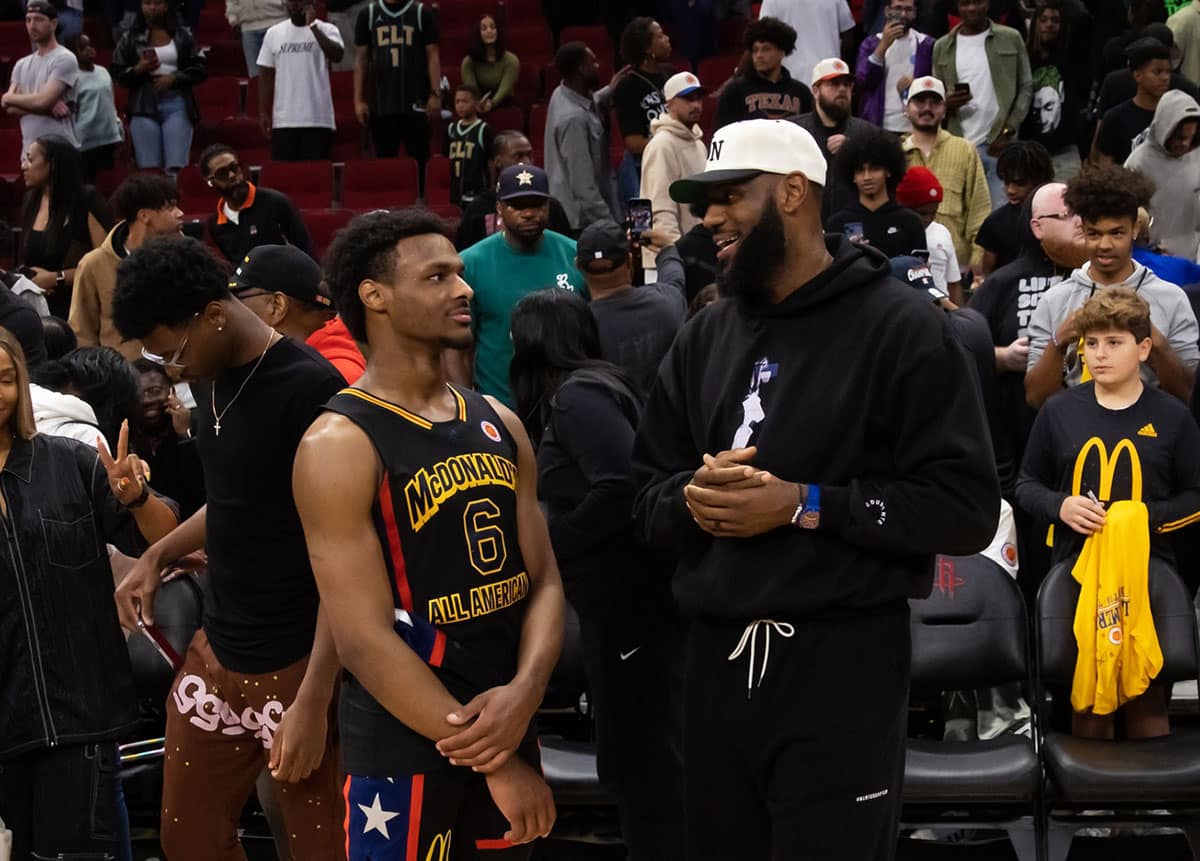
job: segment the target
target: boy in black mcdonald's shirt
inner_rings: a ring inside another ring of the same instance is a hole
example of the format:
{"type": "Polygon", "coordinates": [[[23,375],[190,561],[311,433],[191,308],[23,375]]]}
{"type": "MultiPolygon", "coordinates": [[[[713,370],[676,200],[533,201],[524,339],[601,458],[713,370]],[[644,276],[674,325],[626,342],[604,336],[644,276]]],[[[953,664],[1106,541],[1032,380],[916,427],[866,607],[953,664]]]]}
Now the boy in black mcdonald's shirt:
{"type": "Polygon", "coordinates": [[[471,289],[461,278],[463,267],[438,218],[418,209],[361,215],[339,234],[328,254],[327,279],[349,331],[371,345],[367,370],[355,386],[335,395],[300,444],[293,473],[294,493],[325,611],[347,676],[342,686],[339,719],[345,761],[348,859],[476,857],[473,850],[498,850],[496,858],[527,858],[531,847],[517,847],[549,833],[555,817],[552,795],[539,770],[536,729],[532,720],[560,651],[564,619],[563,590],[536,492],[536,464],[530,443],[518,417],[494,400],[448,384],[440,361],[443,350],[471,346],[471,289]]]}
{"type": "MultiPolygon", "coordinates": [[[[1115,287],[1096,294],[1083,305],[1075,318],[1083,340],[1083,354],[1094,378],[1047,401],[1034,423],[1016,490],[1017,504],[1040,521],[1053,523],[1053,562],[1076,558],[1086,538],[1105,528],[1107,504],[1121,500],[1144,501],[1149,513],[1150,552],[1173,562],[1170,534],[1200,519],[1200,430],[1187,407],[1179,399],[1143,382],[1139,368],[1151,351],[1150,305],[1128,288],[1115,287]]],[[[1126,727],[1130,736],[1166,735],[1166,709],[1160,694],[1131,700],[1126,708],[1126,727]]],[[[1075,714],[1075,734],[1112,737],[1111,715],[1075,714]]]]}

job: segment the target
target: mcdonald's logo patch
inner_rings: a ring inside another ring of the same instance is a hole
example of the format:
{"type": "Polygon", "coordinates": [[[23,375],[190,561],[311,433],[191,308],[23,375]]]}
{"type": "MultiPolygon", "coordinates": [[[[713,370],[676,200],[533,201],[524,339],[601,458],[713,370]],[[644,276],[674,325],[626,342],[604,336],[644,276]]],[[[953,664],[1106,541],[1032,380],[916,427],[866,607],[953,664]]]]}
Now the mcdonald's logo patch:
{"type": "Polygon", "coordinates": [[[1152,438],[1157,438],[1157,433],[1152,423],[1149,423],[1138,430],[1137,435],[1152,438]]]}
{"type": "Polygon", "coordinates": [[[1073,474],[1072,495],[1081,495],[1083,491],[1083,471],[1094,448],[1098,459],[1098,479],[1099,487],[1094,489],[1099,499],[1106,502],[1111,501],[1114,476],[1123,452],[1128,455],[1130,475],[1130,500],[1142,502],[1142,467],[1136,447],[1130,439],[1122,439],[1115,446],[1110,454],[1104,442],[1098,437],[1092,436],[1081,448],[1077,456],[1073,474]]]}

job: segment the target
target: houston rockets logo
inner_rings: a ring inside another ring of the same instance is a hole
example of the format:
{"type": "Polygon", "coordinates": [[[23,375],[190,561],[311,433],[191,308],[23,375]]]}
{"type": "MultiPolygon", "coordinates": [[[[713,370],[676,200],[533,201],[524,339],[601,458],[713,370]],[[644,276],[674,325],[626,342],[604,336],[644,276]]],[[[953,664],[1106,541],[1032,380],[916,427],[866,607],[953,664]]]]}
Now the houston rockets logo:
{"type": "Polygon", "coordinates": [[[937,568],[934,585],[944,595],[953,601],[956,589],[965,585],[965,579],[957,575],[956,566],[953,560],[947,557],[939,556],[937,560],[937,568]]]}

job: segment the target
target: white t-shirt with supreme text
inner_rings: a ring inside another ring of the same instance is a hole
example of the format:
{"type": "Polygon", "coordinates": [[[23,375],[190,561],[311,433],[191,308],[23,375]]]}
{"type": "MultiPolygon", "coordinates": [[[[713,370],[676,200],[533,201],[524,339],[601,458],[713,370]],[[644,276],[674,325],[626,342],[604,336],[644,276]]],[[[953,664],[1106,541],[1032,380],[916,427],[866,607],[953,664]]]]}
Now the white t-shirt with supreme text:
{"type": "MultiPolygon", "coordinates": [[[[267,29],[256,65],[275,70],[272,122],[274,128],[335,128],[334,111],[329,74],[329,64],[316,38],[307,27],[294,25],[289,19],[267,29]]],[[[331,42],[345,47],[337,26],[317,20],[314,24],[331,42]]]]}

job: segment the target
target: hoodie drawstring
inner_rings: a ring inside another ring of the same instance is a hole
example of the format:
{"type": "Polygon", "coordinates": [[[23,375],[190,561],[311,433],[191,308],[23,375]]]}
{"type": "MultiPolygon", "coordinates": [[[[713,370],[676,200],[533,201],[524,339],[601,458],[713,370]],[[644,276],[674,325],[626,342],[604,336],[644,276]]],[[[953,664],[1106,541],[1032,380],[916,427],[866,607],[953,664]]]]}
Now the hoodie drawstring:
{"type": "Polygon", "coordinates": [[[750,622],[745,628],[738,644],[728,657],[727,661],[733,661],[740,657],[749,645],[749,661],[747,683],[747,699],[751,698],[754,688],[760,687],[765,675],[769,660],[769,649],[772,629],[782,637],[789,638],[794,636],[795,630],[792,624],[771,619],[761,619],[750,622]],[[764,628],[764,646],[761,666],[757,682],[754,682],[754,669],[756,654],[757,633],[760,628],[764,628]]]}

